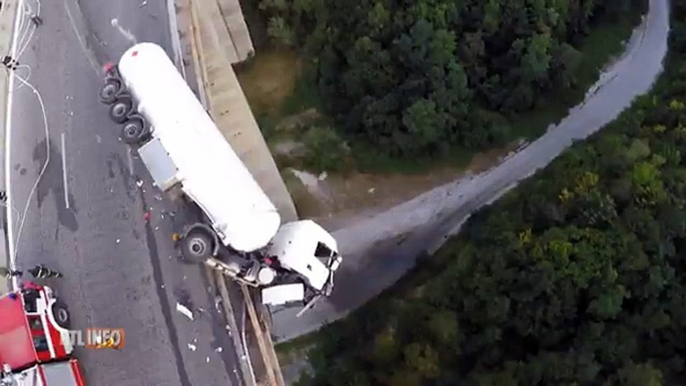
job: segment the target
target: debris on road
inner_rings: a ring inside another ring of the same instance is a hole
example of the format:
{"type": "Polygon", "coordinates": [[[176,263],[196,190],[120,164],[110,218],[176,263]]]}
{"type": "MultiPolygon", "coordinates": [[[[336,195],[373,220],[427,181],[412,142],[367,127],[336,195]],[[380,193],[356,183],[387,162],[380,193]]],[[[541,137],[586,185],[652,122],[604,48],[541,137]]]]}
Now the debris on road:
{"type": "Polygon", "coordinates": [[[188,344],[188,348],[192,351],[196,351],[197,347],[196,345],[189,343],[188,344]]]}
{"type": "Polygon", "coordinates": [[[175,214],[174,211],[161,210],[160,213],[163,215],[167,215],[172,218],[176,215],[175,214]]]}
{"type": "Polygon", "coordinates": [[[210,362],[210,358],[208,357],[206,357],[206,363],[209,363],[210,362]]]}
{"type": "Polygon", "coordinates": [[[177,302],[176,306],[176,310],[187,317],[192,321],[194,320],[194,316],[192,311],[187,307],[177,302]]]}
{"type": "Polygon", "coordinates": [[[144,182],[143,181],[139,179],[139,180],[136,181],[136,184],[139,188],[142,187],[144,182]]]}
{"type": "Polygon", "coordinates": [[[217,347],[214,351],[218,353],[219,353],[223,352],[223,348],[221,347],[217,347]]]}
{"type": "Polygon", "coordinates": [[[116,239],[116,242],[117,244],[120,243],[120,239],[116,239]]]}
{"type": "Polygon", "coordinates": [[[147,210],[144,214],[144,218],[146,222],[149,222],[151,218],[151,216],[150,212],[147,212],[147,210]]]}
{"type": "Polygon", "coordinates": [[[175,242],[180,240],[181,238],[179,234],[177,233],[173,233],[172,236],[172,241],[176,241],[175,242]]]}

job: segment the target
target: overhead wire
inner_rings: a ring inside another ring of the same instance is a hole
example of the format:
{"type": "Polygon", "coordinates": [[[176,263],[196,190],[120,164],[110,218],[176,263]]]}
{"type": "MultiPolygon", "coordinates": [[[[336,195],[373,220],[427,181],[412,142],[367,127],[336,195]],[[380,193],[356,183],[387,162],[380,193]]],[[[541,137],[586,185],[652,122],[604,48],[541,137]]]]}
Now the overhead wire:
{"type": "MultiPolygon", "coordinates": [[[[9,76],[19,81],[21,86],[25,86],[29,88],[36,97],[40,106],[44,129],[46,152],[46,157],[40,172],[28,195],[24,209],[22,214],[13,206],[10,210],[19,214],[19,226],[16,237],[14,241],[14,256],[16,256],[19,248],[22,233],[25,222],[26,216],[30,207],[30,203],[35,193],[40,182],[46,171],[50,161],[51,156],[50,145],[50,133],[44,101],[39,91],[27,80],[31,73],[31,69],[29,65],[19,65],[9,70],[9,76]],[[27,77],[23,77],[15,72],[20,68],[27,68],[28,72],[27,77]]],[[[31,6],[26,2],[24,2],[22,11],[18,12],[19,34],[16,57],[12,58],[17,62],[30,44],[35,32],[36,26],[31,19],[32,16],[40,16],[41,5],[40,0],[36,0],[36,6],[37,12],[33,14],[31,6]]],[[[7,113],[12,114],[9,110],[7,113]]]]}
{"type": "MultiPolygon", "coordinates": [[[[20,24],[20,37],[21,38],[17,40],[23,40],[23,34],[21,33],[24,29],[26,25],[21,25],[24,21],[24,15],[28,12],[30,12],[30,6],[27,10],[27,4],[22,2],[22,12],[18,14],[16,22],[20,24]]],[[[20,224],[21,218],[19,210],[13,205],[10,206],[7,202],[0,202],[0,206],[7,208],[16,216],[14,223],[9,225],[16,227],[20,224]]],[[[22,68],[27,68],[28,72],[26,79],[30,76],[31,70],[30,66],[26,65],[20,65],[15,67],[15,69],[22,68]]],[[[0,7],[0,18],[6,12],[9,7],[0,7]]],[[[10,71],[8,71],[8,76],[12,76],[10,71]]]]}
{"type": "Polygon", "coordinates": [[[20,34],[20,38],[18,41],[18,47],[16,56],[18,59],[22,55],[25,50],[29,45],[34,33],[35,33],[35,28],[31,28],[33,24],[29,21],[32,14],[32,9],[27,3],[23,3],[23,9],[20,15],[20,21],[25,23],[21,27],[20,34]],[[24,21],[28,14],[29,22],[24,21]]]}
{"type": "Polygon", "coordinates": [[[46,111],[42,96],[34,86],[19,75],[14,75],[21,83],[30,88],[40,104],[41,112],[43,118],[46,152],[46,158],[39,174],[29,193],[21,218],[19,227],[15,241],[15,247],[14,256],[16,256],[18,251],[19,243],[28,211],[30,206],[30,203],[40,182],[46,171],[50,161],[51,156],[50,145],[50,134],[46,111]]]}
{"type": "MultiPolygon", "coordinates": [[[[18,40],[17,47],[18,45],[16,56],[14,59],[18,62],[19,59],[30,45],[33,36],[37,28],[33,21],[31,20],[34,15],[40,17],[40,1],[38,0],[36,5],[37,11],[34,13],[30,5],[26,2],[22,3],[22,11],[19,15],[20,31],[20,37],[18,40]]],[[[32,71],[30,66],[25,64],[21,64],[15,67],[14,72],[20,68],[26,68],[28,73],[24,78],[27,82],[30,78],[31,72],[32,71]]],[[[20,84],[17,90],[22,88],[24,85],[20,84]]]]}

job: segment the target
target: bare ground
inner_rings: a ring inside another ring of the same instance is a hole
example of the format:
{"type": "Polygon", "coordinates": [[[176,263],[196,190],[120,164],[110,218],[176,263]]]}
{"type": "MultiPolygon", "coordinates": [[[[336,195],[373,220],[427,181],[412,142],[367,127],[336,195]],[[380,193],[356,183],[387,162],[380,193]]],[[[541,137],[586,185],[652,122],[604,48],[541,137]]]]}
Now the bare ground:
{"type": "Polygon", "coordinates": [[[470,174],[477,174],[494,166],[507,154],[519,147],[517,142],[506,147],[477,154],[466,168],[442,167],[422,175],[394,174],[369,174],[353,172],[345,175],[337,174],[328,174],[324,180],[319,179],[315,182],[320,186],[313,187],[311,177],[304,181],[295,176],[285,179],[301,218],[311,218],[322,224],[326,228],[333,231],[383,212],[392,207],[409,200],[427,191],[470,174]],[[327,197],[322,197],[324,191],[327,197]]]}

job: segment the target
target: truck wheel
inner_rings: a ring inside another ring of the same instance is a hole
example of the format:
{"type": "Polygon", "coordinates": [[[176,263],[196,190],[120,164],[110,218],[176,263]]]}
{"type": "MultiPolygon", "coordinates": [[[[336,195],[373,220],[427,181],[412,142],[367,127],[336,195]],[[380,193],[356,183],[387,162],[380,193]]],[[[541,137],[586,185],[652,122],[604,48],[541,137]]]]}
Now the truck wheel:
{"type": "Polygon", "coordinates": [[[125,97],[123,98],[119,98],[111,105],[109,113],[110,118],[116,123],[122,123],[126,120],[128,115],[131,111],[133,107],[132,101],[130,97],[125,97]]]}
{"type": "Polygon", "coordinates": [[[182,253],[185,261],[193,264],[204,263],[212,255],[213,245],[213,241],[211,236],[201,229],[197,229],[191,231],[182,241],[182,253]]]}
{"type": "Polygon", "coordinates": [[[56,322],[61,328],[69,329],[71,323],[70,314],[66,306],[59,302],[57,302],[52,305],[52,312],[56,322]]]}
{"type": "Polygon", "coordinates": [[[119,79],[113,78],[108,78],[105,82],[105,84],[101,87],[99,95],[101,102],[107,104],[112,104],[117,100],[117,96],[122,88],[122,83],[119,79]]]}
{"type": "Polygon", "coordinates": [[[144,134],[145,129],[144,120],[137,118],[132,118],[134,119],[129,119],[123,124],[121,133],[121,137],[122,141],[129,145],[133,145],[137,144],[141,141],[144,134]]]}

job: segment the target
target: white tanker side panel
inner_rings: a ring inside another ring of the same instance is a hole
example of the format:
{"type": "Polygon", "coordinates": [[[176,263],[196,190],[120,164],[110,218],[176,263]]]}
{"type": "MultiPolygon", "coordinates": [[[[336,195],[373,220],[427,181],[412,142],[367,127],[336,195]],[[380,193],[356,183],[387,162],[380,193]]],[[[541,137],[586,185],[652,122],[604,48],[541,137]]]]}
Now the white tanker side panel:
{"type": "Polygon", "coordinates": [[[223,243],[237,250],[248,252],[264,247],[276,233],[280,224],[280,216],[272,203],[228,143],[162,48],[152,43],[140,43],[127,50],[119,61],[118,69],[126,85],[138,104],[138,110],[146,118],[153,129],[153,137],[158,138],[178,168],[183,190],[210,218],[223,243]]]}

